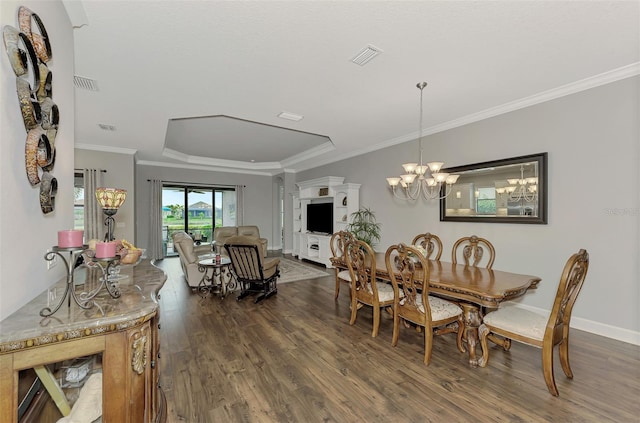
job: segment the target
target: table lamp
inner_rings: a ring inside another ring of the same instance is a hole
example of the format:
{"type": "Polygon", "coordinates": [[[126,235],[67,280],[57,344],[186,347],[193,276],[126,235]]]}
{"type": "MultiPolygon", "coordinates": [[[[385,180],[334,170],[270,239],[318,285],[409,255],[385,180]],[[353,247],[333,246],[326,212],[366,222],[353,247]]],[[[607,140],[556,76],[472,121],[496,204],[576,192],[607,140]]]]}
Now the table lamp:
{"type": "Polygon", "coordinates": [[[107,188],[101,187],[96,189],[95,193],[97,201],[101,205],[103,212],[106,216],[104,225],[107,226],[107,232],[104,239],[106,241],[111,241],[115,240],[113,232],[115,221],[113,217],[124,202],[126,198],[126,190],[115,188],[107,188]]]}

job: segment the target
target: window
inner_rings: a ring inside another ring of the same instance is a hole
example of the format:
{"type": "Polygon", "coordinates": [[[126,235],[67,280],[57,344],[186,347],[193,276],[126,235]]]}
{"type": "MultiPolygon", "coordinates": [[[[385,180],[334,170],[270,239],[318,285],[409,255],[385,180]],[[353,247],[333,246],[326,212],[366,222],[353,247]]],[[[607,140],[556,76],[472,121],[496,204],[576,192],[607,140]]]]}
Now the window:
{"type": "Polygon", "coordinates": [[[79,230],[84,230],[84,220],[85,216],[84,209],[84,182],[83,173],[75,172],[74,175],[74,229],[79,230]]]}
{"type": "Polygon", "coordinates": [[[165,184],[163,188],[162,197],[163,238],[167,245],[167,255],[176,255],[172,243],[172,234],[176,231],[184,231],[191,234],[195,241],[209,242],[212,240],[213,228],[223,226],[236,226],[236,194],[234,188],[170,185],[165,184]]]}
{"type": "Polygon", "coordinates": [[[484,188],[477,188],[475,192],[476,202],[476,213],[486,215],[496,215],[496,193],[494,187],[486,187],[484,188]]]}

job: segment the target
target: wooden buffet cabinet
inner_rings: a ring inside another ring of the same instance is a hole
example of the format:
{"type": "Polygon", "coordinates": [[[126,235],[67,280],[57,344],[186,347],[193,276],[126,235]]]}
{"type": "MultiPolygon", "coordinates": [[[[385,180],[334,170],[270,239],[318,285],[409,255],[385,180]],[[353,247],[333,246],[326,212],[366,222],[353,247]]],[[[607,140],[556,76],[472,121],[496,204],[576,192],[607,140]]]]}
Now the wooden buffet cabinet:
{"type": "MultiPolygon", "coordinates": [[[[162,422],[166,420],[166,402],[159,384],[159,338],[160,318],[158,301],[159,291],[166,280],[166,274],[146,260],[135,266],[122,266],[121,275],[126,277],[117,282],[122,296],[113,299],[104,288],[96,298],[95,305],[86,311],[72,301],[69,307],[66,303],[51,317],[43,318],[38,314],[51,300],[51,292],[56,292],[59,301],[64,292],[66,280],[60,282],[0,322],[0,423],[18,422],[20,376],[28,369],[37,368],[50,370],[60,363],[80,357],[96,357],[102,374],[102,423],[117,423],[162,422]]],[[[96,271],[82,266],[74,271],[78,293],[101,282],[96,271]]],[[[57,385],[56,378],[52,377],[50,383],[57,385]]],[[[33,421],[44,421],[40,417],[33,421]]],[[[50,396],[55,399],[55,392],[50,396]]]]}

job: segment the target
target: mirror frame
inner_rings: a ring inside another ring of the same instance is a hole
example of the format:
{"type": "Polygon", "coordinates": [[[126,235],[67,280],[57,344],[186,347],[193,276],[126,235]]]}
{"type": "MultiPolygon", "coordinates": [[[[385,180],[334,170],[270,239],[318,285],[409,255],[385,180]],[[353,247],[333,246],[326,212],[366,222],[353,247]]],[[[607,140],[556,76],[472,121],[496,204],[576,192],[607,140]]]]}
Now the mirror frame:
{"type": "MultiPolygon", "coordinates": [[[[541,153],[484,162],[461,166],[442,169],[442,172],[455,173],[477,170],[524,163],[537,162],[538,170],[538,216],[480,216],[476,217],[468,216],[448,216],[446,213],[446,198],[440,198],[440,221],[467,222],[502,223],[537,224],[547,224],[548,208],[547,193],[548,195],[547,182],[547,160],[548,152],[541,153]]],[[[444,195],[446,188],[444,185],[441,189],[441,195],[444,195]]]]}

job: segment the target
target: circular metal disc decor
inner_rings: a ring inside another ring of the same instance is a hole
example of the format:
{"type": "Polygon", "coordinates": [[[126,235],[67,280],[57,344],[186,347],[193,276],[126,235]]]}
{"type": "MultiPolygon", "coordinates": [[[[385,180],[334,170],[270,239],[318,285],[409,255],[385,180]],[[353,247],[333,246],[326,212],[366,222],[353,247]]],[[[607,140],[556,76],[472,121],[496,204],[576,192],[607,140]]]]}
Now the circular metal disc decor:
{"type": "Polygon", "coordinates": [[[18,29],[6,24],[2,30],[4,45],[11,66],[16,76],[16,88],[19,106],[24,126],[27,134],[25,144],[25,167],[28,180],[31,186],[40,185],[39,199],[41,211],[45,214],[53,212],[55,208],[55,198],[58,188],[57,179],[51,175],[56,157],[55,142],[59,121],[59,110],[52,98],[52,73],[47,64],[52,58],[51,42],[43,22],[38,15],[26,7],[20,6],[18,12],[18,29]]]}
{"type": "Polygon", "coordinates": [[[56,178],[46,171],[42,176],[40,187],[40,204],[42,212],[45,214],[51,213],[55,207],[55,197],[57,193],[58,186],[56,178]]]}

